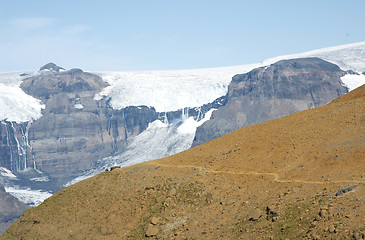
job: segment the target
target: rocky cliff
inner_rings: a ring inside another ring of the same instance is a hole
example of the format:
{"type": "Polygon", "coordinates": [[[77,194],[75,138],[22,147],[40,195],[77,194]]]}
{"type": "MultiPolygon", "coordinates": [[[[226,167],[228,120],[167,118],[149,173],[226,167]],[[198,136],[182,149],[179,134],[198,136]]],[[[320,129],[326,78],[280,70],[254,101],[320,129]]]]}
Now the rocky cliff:
{"type": "Polygon", "coordinates": [[[127,138],[138,134],[146,128],[150,122],[157,118],[157,114],[153,108],[143,107],[130,107],[120,110],[115,110],[108,106],[107,98],[98,101],[94,100],[95,94],[101,91],[107,84],[99,76],[84,72],[80,69],[70,69],[72,70],[48,74],[44,74],[28,78],[22,82],[21,87],[26,93],[41,100],[46,106],[42,112],[43,116],[31,124],[28,135],[34,161],[34,166],[38,169],[49,174],[63,182],[68,179],[76,176],[86,169],[96,160],[122,151],[127,138]]]}
{"type": "Polygon", "coordinates": [[[201,126],[197,130],[193,145],[196,146],[240,128],[247,126],[281,117],[303,110],[323,105],[344,94],[347,92],[346,87],[342,86],[340,78],[346,73],[337,66],[318,58],[304,58],[302,59],[283,60],[269,66],[255,69],[245,74],[238,74],[233,77],[228,89],[223,106],[213,113],[211,120],[206,122],[201,126]]]}

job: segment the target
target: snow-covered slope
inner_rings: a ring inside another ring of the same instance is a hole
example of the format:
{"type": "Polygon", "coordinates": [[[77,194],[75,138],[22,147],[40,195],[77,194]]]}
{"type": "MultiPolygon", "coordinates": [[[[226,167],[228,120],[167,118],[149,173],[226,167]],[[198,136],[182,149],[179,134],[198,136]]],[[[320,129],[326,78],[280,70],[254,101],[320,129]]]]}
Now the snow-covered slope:
{"type": "Polygon", "coordinates": [[[310,51],[302,53],[280,56],[268,59],[262,62],[263,65],[269,65],[281,60],[298,58],[311,57],[318,57],[324,60],[328,61],[337,65],[343,70],[352,70],[360,73],[365,72],[365,42],[356,43],[326,48],[310,51]]]}

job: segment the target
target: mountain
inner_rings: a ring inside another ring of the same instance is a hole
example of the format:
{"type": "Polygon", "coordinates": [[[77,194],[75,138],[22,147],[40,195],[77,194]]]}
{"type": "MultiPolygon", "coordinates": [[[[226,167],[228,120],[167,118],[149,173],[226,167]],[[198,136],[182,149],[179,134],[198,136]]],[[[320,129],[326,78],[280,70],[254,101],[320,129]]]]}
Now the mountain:
{"type": "Polygon", "coordinates": [[[268,66],[255,69],[245,74],[238,74],[233,77],[225,97],[225,105],[214,112],[212,118],[197,129],[193,147],[223,135],[243,127],[288,115],[303,110],[323,105],[343,95],[347,92],[347,88],[342,85],[341,78],[346,74],[338,66],[330,63],[318,58],[299,58],[301,59],[282,60],[268,66]]]}
{"type": "Polygon", "coordinates": [[[294,55],[279,57],[255,64],[211,69],[202,69],[167,71],[111,72],[88,73],[80,69],[66,70],[53,63],[46,64],[38,70],[9,73],[0,73],[0,165],[16,177],[0,174],[0,179],[4,184],[6,191],[32,206],[37,205],[51,194],[66,186],[101,172],[112,166],[126,166],[171,155],[191,148],[195,137],[196,145],[239,127],[281,116],[325,103],[365,82],[364,68],[365,42],[294,55]],[[295,58],[306,58],[315,56],[340,66],[341,70],[336,66],[332,72],[331,64],[312,59],[304,65],[299,64],[295,70],[289,63],[276,70],[290,74],[306,69],[306,80],[290,81],[291,97],[285,96],[285,77],[277,72],[278,79],[271,78],[265,71],[274,68],[277,61],[284,60],[301,62],[305,60],[289,60],[295,58]],[[257,82],[266,87],[254,87],[252,93],[242,94],[240,88],[242,83],[248,81],[238,78],[247,76],[250,71],[257,73],[257,82]],[[256,105],[260,113],[245,105],[245,97],[261,103],[256,105]],[[225,111],[235,118],[225,121],[225,111]],[[205,126],[218,126],[217,136],[214,129],[205,126]],[[233,98],[242,104],[233,106],[233,98]],[[223,121],[227,128],[215,123],[223,121]],[[310,93],[314,94],[315,100],[309,98],[310,93]],[[270,95],[273,89],[275,93],[270,100],[270,95]],[[261,98],[254,97],[255,91],[261,98]],[[242,115],[234,116],[235,111],[242,115]],[[320,65],[316,68],[315,61],[320,65]],[[310,78],[311,74],[317,78],[310,78]],[[231,83],[233,75],[235,80],[231,83]]]}
{"type": "Polygon", "coordinates": [[[23,203],[21,202],[13,196],[6,192],[5,191],[4,187],[0,183],[0,234],[5,232],[8,227],[17,219],[21,216],[26,209],[28,207],[23,203]]]}
{"type": "Polygon", "coordinates": [[[55,194],[37,207],[30,209],[3,234],[1,239],[25,238],[62,239],[66,238],[77,239],[101,238],[122,239],[141,239],[145,237],[168,239],[302,239],[365,239],[363,221],[365,214],[363,204],[365,193],[365,141],[364,121],[365,117],[365,85],[326,105],[307,110],[274,120],[249,126],[232,132],[214,140],[173,156],[128,167],[113,169],[68,187],[55,194]]]}

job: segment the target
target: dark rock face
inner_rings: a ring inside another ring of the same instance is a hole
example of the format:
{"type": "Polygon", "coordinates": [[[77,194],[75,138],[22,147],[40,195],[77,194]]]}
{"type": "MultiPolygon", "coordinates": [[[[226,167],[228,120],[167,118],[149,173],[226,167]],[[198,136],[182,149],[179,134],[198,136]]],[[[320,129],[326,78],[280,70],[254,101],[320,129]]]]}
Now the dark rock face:
{"type": "Polygon", "coordinates": [[[339,67],[335,65],[317,58],[306,58],[304,59],[297,59],[280,61],[268,67],[257,68],[248,73],[235,75],[230,83],[226,97],[225,105],[213,113],[212,118],[197,129],[196,136],[194,140],[193,146],[196,146],[243,127],[285,116],[303,110],[323,105],[347,93],[347,89],[341,85],[340,77],[346,74],[339,67]]]}
{"type": "Polygon", "coordinates": [[[14,197],[5,191],[4,187],[0,184],[0,234],[4,233],[9,226],[17,219],[22,215],[25,210],[26,210],[27,206],[19,201],[14,197]]]}

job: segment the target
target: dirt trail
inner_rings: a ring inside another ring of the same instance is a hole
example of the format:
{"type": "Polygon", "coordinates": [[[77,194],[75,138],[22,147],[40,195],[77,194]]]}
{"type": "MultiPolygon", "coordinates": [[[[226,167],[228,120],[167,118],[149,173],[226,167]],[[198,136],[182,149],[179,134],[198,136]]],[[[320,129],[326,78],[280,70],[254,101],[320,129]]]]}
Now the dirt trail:
{"type": "Polygon", "coordinates": [[[262,176],[267,175],[272,176],[274,177],[274,181],[281,183],[298,183],[315,184],[319,184],[340,183],[350,183],[365,184],[365,181],[351,180],[342,180],[320,181],[311,181],[294,179],[290,180],[279,180],[280,176],[276,173],[271,173],[269,172],[265,173],[253,171],[243,172],[226,171],[214,170],[210,170],[204,167],[201,167],[189,165],[175,165],[161,164],[150,162],[145,164],[156,166],[164,167],[185,168],[192,168],[197,169],[201,171],[213,173],[224,173],[240,175],[260,175],[262,176]]]}

